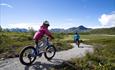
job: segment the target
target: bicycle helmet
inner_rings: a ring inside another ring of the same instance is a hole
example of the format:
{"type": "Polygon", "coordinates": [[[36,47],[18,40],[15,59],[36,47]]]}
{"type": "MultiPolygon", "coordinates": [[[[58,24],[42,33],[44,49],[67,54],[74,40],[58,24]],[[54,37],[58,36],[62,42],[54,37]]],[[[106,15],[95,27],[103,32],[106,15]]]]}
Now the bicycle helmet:
{"type": "Polygon", "coordinates": [[[45,25],[50,26],[48,21],[47,20],[42,23],[45,25]]]}

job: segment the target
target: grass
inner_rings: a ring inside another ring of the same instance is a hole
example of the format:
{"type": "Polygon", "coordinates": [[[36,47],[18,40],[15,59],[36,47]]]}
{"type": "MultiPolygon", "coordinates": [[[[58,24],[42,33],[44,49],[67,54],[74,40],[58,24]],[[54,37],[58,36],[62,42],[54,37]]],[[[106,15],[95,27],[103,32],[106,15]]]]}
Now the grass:
{"type": "MultiPolygon", "coordinates": [[[[88,54],[85,57],[81,58],[76,58],[69,61],[71,64],[77,68],[77,70],[92,70],[90,69],[95,70],[114,70],[115,68],[115,54],[114,56],[115,52],[115,36],[113,35],[114,36],[110,36],[99,34],[82,34],[84,35],[79,35],[81,36],[81,40],[83,40],[83,43],[90,44],[95,46],[95,50],[93,54],[86,53],[88,54]]],[[[24,33],[8,32],[0,32],[0,58],[5,57],[7,58],[10,54],[11,55],[19,54],[20,50],[25,46],[30,45],[34,45],[34,40],[33,42],[31,33],[24,33]],[[5,53],[7,54],[4,54],[5,53]]],[[[69,44],[73,42],[73,35],[64,34],[60,34],[56,33],[54,34],[53,34],[55,38],[53,41],[54,44],[58,50],[58,51],[63,50],[65,50],[68,49],[73,47],[69,44]]],[[[66,65],[62,65],[60,68],[60,69],[65,70],[74,70],[74,69],[66,65]]]]}
{"type": "Polygon", "coordinates": [[[69,44],[71,43],[67,41],[70,41],[65,39],[65,34],[61,33],[63,34],[57,33],[53,34],[53,35],[55,39],[54,38],[53,42],[56,47],[57,51],[58,51],[66,50],[71,48],[73,47],[69,44]]]}
{"type": "MultiPolygon", "coordinates": [[[[28,33],[27,31],[27,33],[15,32],[0,32],[0,58],[6,58],[11,57],[9,55],[13,56],[14,57],[18,55],[19,55],[19,53],[23,47],[24,48],[26,46],[30,45],[34,45],[34,40],[31,38],[33,38],[33,34],[32,33],[28,33]]],[[[54,35],[53,33],[53,35],[55,39],[52,41],[56,47],[57,51],[65,50],[71,48],[72,48],[72,46],[64,40],[63,41],[64,35],[64,34],[55,33],[54,35]]]]}
{"type": "MultiPolygon", "coordinates": [[[[84,43],[93,45],[95,46],[94,49],[95,49],[93,54],[91,54],[87,53],[86,56],[85,56],[82,58],[75,58],[69,61],[75,68],[76,66],[76,69],[69,67],[71,66],[66,65],[62,65],[62,67],[60,67],[60,69],[65,70],[77,70],[75,69],[80,70],[114,70],[115,68],[115,54],[114,56],[115,52],[115,36],[111,36],[96,34],[92,34],[88,35],[80,35],[81,37],[81,41],[82,39],[84,43]]],[[[72,35],[70,35],[66,37],[70,40],[72,40],[72,35]]],[[[66,38],[65,36],[65,40],[67,40],[66,38]]]]}
{"type": "Polygon", "coordinates": [[[10,54],[12,57],[13,57],[18,55],[20,51],[24,46],[29,45],[33,45],[33,42],[30,34],[29,36],[28,33],[23,33],[9,32],[0,32],[0,58],[8,58],[10,54]]]}
{"type": "Polygon", "coordinates": [[[89,33],[94,34],[115,34],[115,27],[111,27],[113,28],[106,28],[94,29],[89,32],[89,33]]]}

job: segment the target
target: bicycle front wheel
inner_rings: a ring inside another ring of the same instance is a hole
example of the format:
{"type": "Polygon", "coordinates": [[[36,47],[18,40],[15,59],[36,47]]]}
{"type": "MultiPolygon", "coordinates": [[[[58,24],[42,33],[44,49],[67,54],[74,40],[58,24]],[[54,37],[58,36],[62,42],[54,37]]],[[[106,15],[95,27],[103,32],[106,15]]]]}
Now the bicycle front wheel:
{"type": "Polygon", "coordinates": [[[24,48],[21,52],[19,56],[19,59],[22,64],[26,65],[30,65],[35,61],[37,52],[36,53],[36,49],[32,46],[28,46],[24,48]]]}
{"type": "Polygon", "coordinates": [[[54,45],[51,45],[46,48],[46,52],[44,54],[45,58],[49,60],[50,60],[54,57],[56,52],[56,47],[55,49],[54,45]]]}

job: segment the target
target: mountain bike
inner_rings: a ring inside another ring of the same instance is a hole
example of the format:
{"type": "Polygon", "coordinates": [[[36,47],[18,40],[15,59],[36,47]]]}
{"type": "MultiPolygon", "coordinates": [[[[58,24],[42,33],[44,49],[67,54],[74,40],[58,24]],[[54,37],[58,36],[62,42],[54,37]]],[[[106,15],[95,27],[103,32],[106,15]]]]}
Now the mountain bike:
{"type": "Polygon", "coordinates": [[[49,41],[48,37],[45,38],[45,39],[38,44],[38,46],[27,46],[23,49],[22,50],[20,54],[19,55],[19,59],[22,64],[27,65],[31,65],[35,60],[38,55],[39,57],[39,59],[42,55],[43,53],[44,55],[47,60],[51,60],[55,55],[56,51],[56,47],[55,49],[54,45],[52,45],[49,41]]]}

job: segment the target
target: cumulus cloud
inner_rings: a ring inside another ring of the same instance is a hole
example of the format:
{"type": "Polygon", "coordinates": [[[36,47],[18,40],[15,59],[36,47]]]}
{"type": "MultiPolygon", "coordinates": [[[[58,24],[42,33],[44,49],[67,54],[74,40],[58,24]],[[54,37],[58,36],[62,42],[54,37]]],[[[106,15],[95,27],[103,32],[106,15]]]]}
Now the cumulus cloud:
{"type": "Polygon", "coordinates": [[[1,3],[0,6],[5,6],[9,8],[13,8],[13,6],[6,3],[1,3]]]}
{"type": "Polygon", "coordinates": [[[102,26],[106,26],[111,27],[115,26],[115,13],[113,12],[110,14],[102,14],[100,18],[98,19],[102,26]]]}

